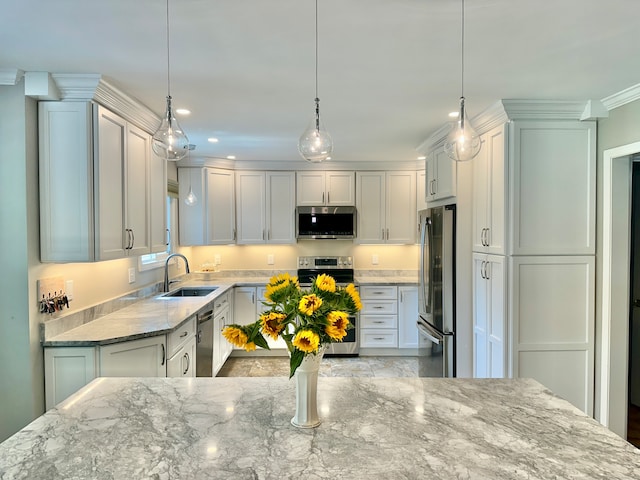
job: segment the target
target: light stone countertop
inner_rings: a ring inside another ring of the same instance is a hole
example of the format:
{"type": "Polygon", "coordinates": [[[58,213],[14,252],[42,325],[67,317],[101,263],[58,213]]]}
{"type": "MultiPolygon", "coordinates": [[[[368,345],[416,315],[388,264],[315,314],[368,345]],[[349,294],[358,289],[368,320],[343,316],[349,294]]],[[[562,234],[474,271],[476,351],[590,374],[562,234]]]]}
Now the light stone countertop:
{"type": "MultiPolygon", "coordinates": [[[[164,334],[176,329],[184,322],[217,298],[235,286],[265,286],[271,277],[267,276],[238,275],[229,276],[219,273],[211,273],[193,277],[173,286],[172,290],[183,287],[196,286],[217,286],[216,290],[207,296],[199,297],[163,297],[163,293],[139,301],[119,310],[43,340],[42,345],[46,347],[92,346],[104,345],[164,334]]],[[[354,278],[356,284],[363,285],[378,285],[382,284],[411,285],[417,284],[417,277],[394,274],[403,272],[386,273],[382,271],[371,274],[365,270],[364,276],[354,278]]]]}
{"type": "Polygon", "coordinates": [[[140,479],[366,479],[542,479],[640,479],[640,451],[534,381],[527,379],[323,378],[318,379],[318,400],[321,425],[314,429],[298,429],[290,424],[295,402],[295,383],[283,377],[263,378],[98,378],[0,445],[0,478],[9,480],[140,479]]]}

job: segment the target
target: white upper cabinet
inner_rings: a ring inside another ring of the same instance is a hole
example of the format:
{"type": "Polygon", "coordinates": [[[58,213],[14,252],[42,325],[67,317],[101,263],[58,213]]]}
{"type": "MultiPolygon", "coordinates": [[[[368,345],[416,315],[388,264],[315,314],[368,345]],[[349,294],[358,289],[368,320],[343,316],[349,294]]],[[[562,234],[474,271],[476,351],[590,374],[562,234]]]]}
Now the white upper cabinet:
{"type": "Polygon", "coordinates": [[[596,184],[596,123],[592,121],[560,121],[525,120],[513,122],[510,126],[513,143],[510,173],[510,193],[511,249],[513,255],[595,255],[595,225],[596,215],[595,206],[596,184]]]}
{"type": "Polygon", "coordinates": [[[149,210],[150,224],[150,244],[152,253],[162,252],[166,250],[169,242],[169,233],[167,229],[167,161],[157,156],[151,149],[150,168],[150,172],[149,176],[150,182],[150,206],[149,210]]]}
{"type": "Polygon", "coordinates": [[[426,165],[426,176],[425,181],[426,201],[431,205],[432,202],[444,199],[450,199],[456,196],[457,186],[457,164],[446,155],[443,147],[439,147],[427,156],[426,165]]]}
{"type": "Polygon", "coordinates": [[[237,240],[237,244],[257,244],[266,243],[289,244],[295,242],[295,226],[294,222],[295,202],[295,172],[280,172],[236,171],[237,240]]]}
{"type": "Polygon", "coordinates": [[[506,198],[505,193],[508,179],[507,172],[506,155],[508,151],[507,139],[508,134],[506,125],[500,125],[481,136],[482,145],[478,156],[473,159],[473,250],[477,252],[500,254],[506,254],[506,198]]]}
{"type": "Polygon", "coordinates": [[[426,170],[418,170],[416,173],[416,177],[417,209],[418,212],[424,209],[428,208],[426,197],[426,170]]]}
{"type": "Polygon", "coordinates": [[[39,102],[41,237],[41,262],[76,262],[106,260],[151,252],[151,222],[150,135],[103,107],[89,102],[39,102]]]}
{"type": "Polygon", "coordinates": [[[179,245],[199,245],[230,244],[235,243],[236,238],[235,215],[234,172],[230,170],[205,167],[201,168],[178,168],[179,192],[179,245]],[[186,205],[184,201],[191,188],[198,201],[193,205],[186,205]]]}
{"type": "Polygon", "coordinates": [[[302,171],[296,173],[297,183],[296,191],[297,189],[296,202],[297,206],[351,206],[355,205],[355,173],[350,171],[302,171]]]}
{"type": "Polygon", "coordinates": [[[371,171],[356,172],[357,243],[377,243],[406,244],[415,243],[417,228],[416,199],[416,171],[381,172],[371,171]]]}

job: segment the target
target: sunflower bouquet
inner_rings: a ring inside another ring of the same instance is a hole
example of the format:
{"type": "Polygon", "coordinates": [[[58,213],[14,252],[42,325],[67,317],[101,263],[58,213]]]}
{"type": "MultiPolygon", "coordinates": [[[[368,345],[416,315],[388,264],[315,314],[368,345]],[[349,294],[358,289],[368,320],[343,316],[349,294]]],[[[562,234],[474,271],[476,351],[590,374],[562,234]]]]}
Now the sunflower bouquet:
{"type": "Polygon", "coordinates": [[[301,289],[297,278],[285,273],[271,278],[266,288],[264,305],[268,308],[255,322],[247,325],[232,324],[223,328],[223,336],[231,343],[250,352],[258,347],[270,350],[265,334],[276,340],[280,337],[284,339],[290,354],[290,379],[306,355],[317,354],[320,348],[330,343],[343,341],[348,329],[355,328],[349,321],[349,316],[360,310],[362,306],[358,291],[352,283],[344,287],[336,286],[335,279],[329,275],[321,274],[314,279],[310,288],[305,290],[301,289]]]}

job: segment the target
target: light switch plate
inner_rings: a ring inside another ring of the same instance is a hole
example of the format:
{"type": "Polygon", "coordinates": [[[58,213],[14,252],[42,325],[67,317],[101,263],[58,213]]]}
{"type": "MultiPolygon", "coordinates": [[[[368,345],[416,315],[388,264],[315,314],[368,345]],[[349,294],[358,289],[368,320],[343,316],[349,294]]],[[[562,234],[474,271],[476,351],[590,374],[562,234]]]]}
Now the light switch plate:
{"type": "Polygon", "coordinates": [[[379,259],[378,254],[373,254],[372,257],[372,265],[378,265],[379,261],[379,259]]]}
{"type": "Polygon", "coordinates": [[[128,279],[129,283],[134,283],[135,281],[135,267],[130,267],[128,270],[128,279]]]}
{"type": "Polygon", "coordinates": [[[267,257],[267,264],[270,265],[274,265],[275,261],[274,258],[274,254],[268,254],[267,257]]]}

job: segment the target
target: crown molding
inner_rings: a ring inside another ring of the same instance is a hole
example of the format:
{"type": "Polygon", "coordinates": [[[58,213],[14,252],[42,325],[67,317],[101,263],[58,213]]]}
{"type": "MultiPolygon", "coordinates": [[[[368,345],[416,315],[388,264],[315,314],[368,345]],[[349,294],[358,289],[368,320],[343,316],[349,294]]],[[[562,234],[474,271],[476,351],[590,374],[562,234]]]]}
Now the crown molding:
{"type": "Polygon", "coordinates": [[[77,74],[56,73],[51,74],[57,85],[63,101],[94,101],[106,107],[149,133],[154,133],[160,123],[160,117],[139,101],[121,90],[106,80],[99,74],[77,74]]]}
{"type": "Polygon", "coordinates": [[[233,160],[211,157],[200,157],[190,156],[189,160],[183,159],[178,162],[177,166],[181,168],[186,167],[210,167],[234,170],[302,171],[314,171],[325,170],[336,171],[377,170],[381,171],[398,170],[419,170],[424,169],[424,160],[418,160],[391,162],[373,161],[340,162],[330,161],[318,163],[311,163],[303,161],[291,161],[233,160]]]}
{"type": "Polygon", "coordinates": [[[22,70],[13,68],[0,68],[0,85],[10,86],[14,86],[21,80],[25,72],[22,70]]]}
{"type": "Polygon", "coordinates": [[[610,96],[606,97],[601,100],[602,103],[609,111],[627,104],[640,99],[640,84],[636,84],[610,96]]]}

